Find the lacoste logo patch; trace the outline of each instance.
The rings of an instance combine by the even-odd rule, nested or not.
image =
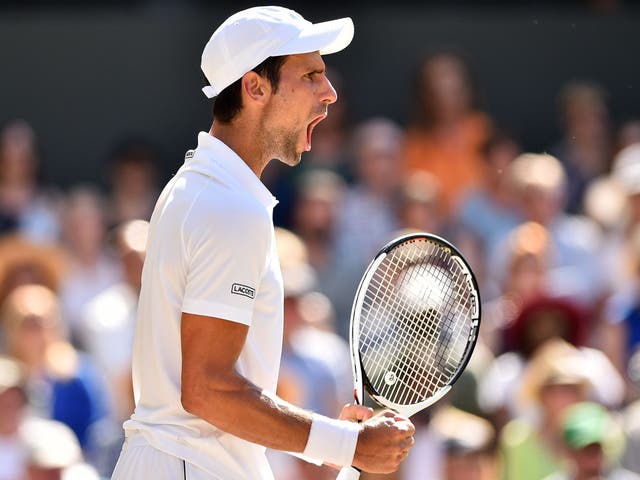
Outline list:
[[[255,289],[251,287],[238,283],[234,283],[231,287],[231,293],[244,296],[253,299],[255,296]]]

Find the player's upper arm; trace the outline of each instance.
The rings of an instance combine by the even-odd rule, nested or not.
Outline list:
[[[202,410],[203,402],[211,402],[215,397],[217,393],[240,387],[235,369],[235,365],[244,344],[248,330],[246,325],[217,318],[187,313],[183,313],[181,326],[182,372],[181,376],[182,400],[183,407],[188,411],[196,415]]]
[[[195,205],[185,220],[183,228],[183,239],[186,261],[186,283],[181,308],[183,312],[223,319],[250,325],[252,320],[252,314],[261,278],[264,272],[271,247],[270,219],[266,213],[249,200],[230,196],[223,204],[209,198]]]

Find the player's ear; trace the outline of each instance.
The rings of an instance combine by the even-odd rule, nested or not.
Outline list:
[[[266,78],[261,76],[256,72],[250,71],[245,74],[242,78],[242,90],[249,100],[260,103],[265,103],[270,93],[270,89]]]

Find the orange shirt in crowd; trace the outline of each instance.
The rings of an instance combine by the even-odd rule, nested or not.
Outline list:
[[[491,122],[486,115],[478,112],[469,114],[454,125],[447,127],[436,127],[429,129],[418,127],[409,128],[406,136],[404,153],[405,171],[407,175],[419,170],[426,171],[434,175],[440,183],[442,203],[446,213],[454,212],[464,193],[472,187],[482,182],[484,165],[482,158],[482,149],[489,137],[491,129]]]

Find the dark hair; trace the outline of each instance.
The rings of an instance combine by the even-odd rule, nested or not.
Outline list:
[[[157,161],[157,153],[154,145],[144,137],[138,136],[130,136],[120,139],[114,146],[109,157],[109,163],[111,168],[116,168],[124,164],[137,164],[142,165],[148,168],[155,168]]]
[[[453,48],[444,48],[442,49],[434,50],[427,54],[419,64],[414,74],[413,87],[414,91],[413,108],[414,123],[418,126],[429,128],[434,126],[436,122],[436,114],[433,99],[434,93],[428,79],[425,74],[428,69],[440,59],[448,59],[456,63],[458,67],[463,80],[465,83],[469,93],[469,108],[473,110],[478,109],[480,105],[480,99],[476,81],[466,56],[461,52]]]
[[[482,146],[482,150],[483,158],[487,159],[490,153],[497,147],[507,144],[512,144],[520,148],[521,144],[518,136],[510,130],[499,128],[495,128],[492,132],[490,136]]]
[[[233,119],[242,109],[241,83],[242,79],[239,79],[224,89],[216,97],[214,101],[213,112],[214,119],[222,123],[230,123]],[[268,58],[251,70],[268,79],[274,92],[277,91],[280,78],[280,68],[288,56],[276,56]]]

